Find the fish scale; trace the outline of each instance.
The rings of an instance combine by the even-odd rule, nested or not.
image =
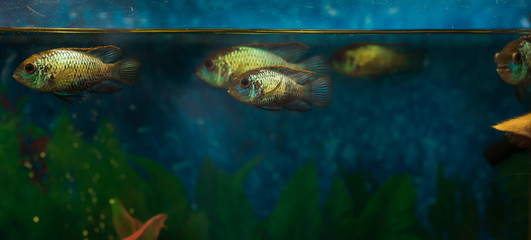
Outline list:
[[[263,88],[265,92],[271,91],[278,86],[276,90],[268,94],[265,94],[263,98],[256,102],[259,105],[270,105],[274,103],[280,104],[284,104],[292,101],[296,99],[302,99],[302,86],[296,84],[296,82],[288,77],[275,72],[267,71],[260,71],[260,73],[254,76],[253,75],[253,80],[257,81]]]
[[[280,65],[295,68],[299,65],[295,63],[290,63],[286,61],[281,57],[270,53],[264,50],[254,48],[246,47],[238,47],[238,50],[226,55],[221,58],[224,63],[230,66],[235,66],[232,72],[229,73],[229,75],[233,73],[237,75],[244,73],[243,72],[265,66]]]
[[[105,79],[109,79],[111,76],[111,69],[112,65],[103,63],[100,59],[83,53],[67,50],[51,50],[49,54],[44,55],[40,62],[49,69],[49,75],[54,76],[50,88],[43,90],[53,91],[56,89],[60,89],[71,92],[83,90]]]

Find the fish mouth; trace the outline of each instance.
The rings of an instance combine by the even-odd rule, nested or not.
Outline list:
[[[497,72],[500,73],[507,72],[511,73],[512,71],[512,69],[507,65],[498,65],[497,68]]]
[[[196,76],[200,78],[201,79],[203,79],[203,75],[199,69],[196,71]]]
[[[20,76],[16,74],[13,74],[13,77],[16,81],[21,82],[20,80]]]

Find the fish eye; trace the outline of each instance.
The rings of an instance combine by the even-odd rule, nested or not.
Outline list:
[[[496,63],[499,56],[499,53],[496,53],[494,56],[494,60]]]
[[[31,63],[27,63],[29,64],[26,64],[24,69],[27,73],[32,74],[35,70],[35,66]]]
[[[240,81],[240,85],[244,88],[247,88],[248,87],[250,83],[248,79],[246,78],[245,78]]]
[[[515,53],[513,53],[512,57],[515,64],[520,64],[522,59],[521,56],[521,54],[517,52]]]
[[[214,63],[213,61],[209,59],[209,61],[208,59],[205,63],[205,68],[209,71],[213,70],[214,68]]]

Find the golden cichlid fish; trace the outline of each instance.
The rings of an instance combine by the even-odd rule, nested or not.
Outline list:
[[[213,53],[204,60],[198,68],[196,72],[197,76],[212,86],[227,89],[230,85],[230,78],[241,74],[247,71],[258,68],[267,66],[280,65],[302,70],[306,70],[321,73],[325,73],[329,72],[326,58],[322,56],[314,56],[302,62],[296,63],[291,63],[303,57],[301,56],[307,52],[307,46],[297,42],[291,43],[268,43],[240,45],[219,50]]]
[[[423,68],[424,51],[417,51],[413,52],[408,50],[404,44],[388,44],[368,42],[360,42],[342,48],[336,51],[330,59],[330,64],[333,69],[342,74],[355,77],[377,77],[382,75],[403,72],[418,72]]]
[[[248,71],[234,78],[232,85],[228,91],[233,97],[242,102],[267,110],[279,111],[283,108],[288,110],[299,111],[311,111],[309,103],[320,108],[325,108],[329,106],[332,100],[332,83],[329,77],[307,71],[294,69],[283,66],[270,66]]]
[[[494,60],[497,65],[497,71],[500,77],[506,82],[516,87],[515,88],[517,98],[521,103],[525,96],[531,93],[531,70],[529,69],[531,66],[531,35],[521,37],[509,43],[499,52],[494,55]]]
[[[92,48],[60,48],[41,52],[33,55],[20,64],[13,76],[17,81],[27,87],[44,92],[52,92],[59,98],[72,104],[71,97],[78,96],[80,92],[87,91],[93,93],[113,93],[122,89],[120,86],[107,80],[114,80],[129,86],[135,85],[138,79],[138,69],[141,64],[139,61],[133,58],[126,58],[116,62],[119,58],[121,54],[120,48],[113,46],[104,46]]]

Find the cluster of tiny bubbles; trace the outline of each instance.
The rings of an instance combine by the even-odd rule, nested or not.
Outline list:
[[[102,208],[102,202],[97,193],[97,189],[95,186],[100,182],[102,177],[100,173],[96,172],[92,172],[88,177],[92,185],[84,189],[77,189],[75,179],[74,173],[70,172],[66,172],[62,178],[61,176],[61,181],[69,185],[68,192],[71,195],[76,195],[81,203],[81,208],[84,212],[86,221],[84,225],[81,229],[81,239],[107,239],[112,240],[117,239],[113,232],[106,223],[110,220],[108,213],[99,210],[108,208]],[[101,136],[95,135],[92,138],[94,142],[104,144],[108,143],[108,140]],[[70,132],[78,137],[85,135],[81,132],[76,132],[74,125],[69,125],[68,128]],[[108,161],[111,166],[115,168],[119,167],[118,161],[114,158],[110,157]],[[96,158],[101,160],[104,157],[100,149],[93,149]],[[96,169],[88,162],[81,165],[83,169],[92,171]],[[75,141],[71,143],[73,148],[76,149],[82,148],[83,142]],[[91,110],[90,113],[95,120],[101,114],[96,110]],[[112,132],[114,128],[109,122],[103,127]],[[67,204],[66,207],[70,212],[74,208],[79,208],[72,204]],[[123,174],[119,174],[119,179],[123,181],[127,177]],[[75,112],[70,116],[73,120],[79,117]],[[35,216],[33,220],[36,224],[39,220],[38,216]],[[131,110],[136,109],[136,106],[132,105],[130,107]],[[113,204],[114,199],[110,199],[109,203]],[[131,208],[129,211],[132,214],[135,210]],[[68,223],[64,228],[69,228]],[[40,153],[45,156],[46,153]],[[73,196],[72,199],[77,198]]]
[[[87,223],[85,227],[82,232],[83,239],[103,239],[106,234],[108,239],[114,239],[115,237],[111,232],[107,233],[105,221],[107,218],[106,214],[102,212],[98,213],[95,210],[100,208],[100,203],[96,192],[91,186],[85,191],[80,191],[79,194],[81,202],[86,205],[85,209],[86,215],[86,219]],[[95,183],[101,178],[100,174],[96,173],[92,177],[92,182]],[[90,167],[90,165],[86,165],[85,167]],[[112,198],[109,202],[113,201]]]

